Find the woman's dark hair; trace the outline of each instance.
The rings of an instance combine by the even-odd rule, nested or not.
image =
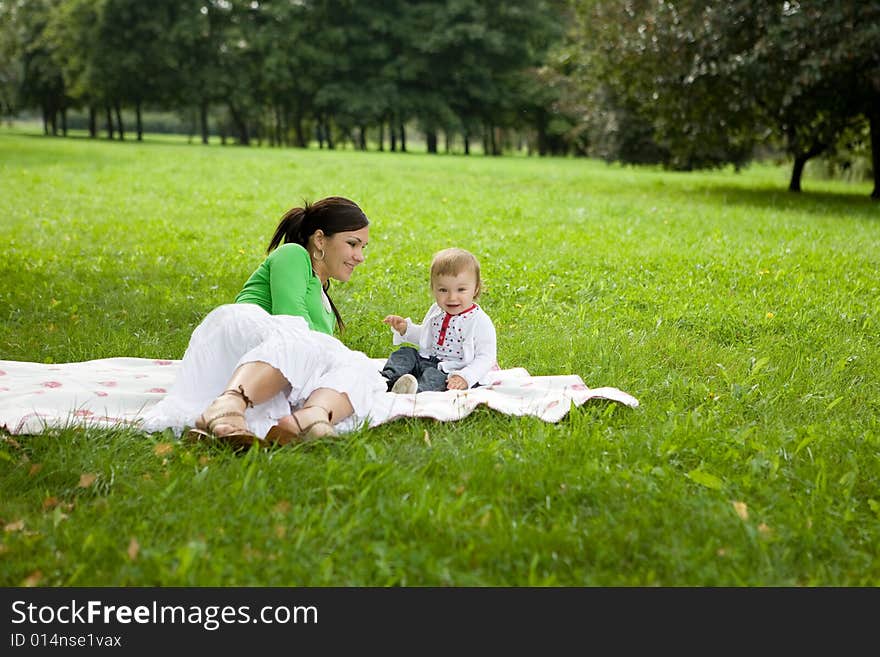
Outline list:
[[[291,208],[283,215],[267,248],[267,254],[284,243],[296,243],[308,249],[309,238],[319,229],[328,237],[340,232],[356,231],[369,225],[368,218],[357,204],[347,198],[331,196],[312,203],[304,201],[303,206]],[[328,293],[330,284],[329,278],[323,288],[341,331],[345,326],[340,314]]]

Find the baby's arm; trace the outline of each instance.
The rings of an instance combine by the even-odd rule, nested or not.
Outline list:
[[[407,329],[407,322],[405,318],[395,315],[387,315],[382,321],[386,324],[390,325],[399,335],[404,335]]]

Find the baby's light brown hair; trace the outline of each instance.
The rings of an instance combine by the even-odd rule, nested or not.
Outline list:
[[[468,251],[460,248],[452,247],[440,251],[434,254],[431,264],[430,275],[432,285],[437,276],[455,276],[465,271],[469,270],[473,272],[476,280],[476,290],[474,298],[478,297],[482,288],[480,265],[476,257]]]

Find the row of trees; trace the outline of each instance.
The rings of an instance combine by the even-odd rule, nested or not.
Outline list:
[[[316,135],[323,148],[343,137],[366,149],[368,129],[381,147],[406,150],[406,125],[416,125],[425,136],[429,153],[438,151],[438,136],[460,136],[467,154],[472,140],[482,140],[485,153],[500,154],[500,130],[526,135],[532,148],[540,154],[574,153],[627,163],[656,163],[678,170],[745,164],[761,150],[783,150],[793,161],[790,189],[798,192],[805,163],[811,158],[838,152],[871,154],[876,199],[880,191],[880,0],[342,0],[0,0],[0,101],[6,114],[22,107],[40,108],[48,133],[64,132],[68,108],[86,109],[93,137],[102,123],[111,137],[124,131],[121,108],[133,108],[140,139],[142,107],[161,108],[197,116],[202,140],[208,142],[209,120],[243,145],[255,138],[272,144],[304,146]]]
[[[20,0],[0,3],[6,28],[6,88],[18,87],[17,99],[8,94],[6,102],[41,108],[49,131],[57,131],[69,107],[88,108],[92,135],[102,120],[110,133],[123,130],[121,106],[134,107],[139,139],[143,106],[197,110],[202,138],[207,142],[211,110],[221,108],[238,143],[248,144],[255,135],[272,143],[304,146],[315,133],[332,148],[334,135],[349,135],[365,148],[367,128],[387,129],[392,148],[405,147],[405,125],[415,121],[426,135],[429,151],[436,151],[438,132],[463,135],[466,151],[472,138],[487,135],[489,151],[499,153],[500,145],[492,142],[498,126],[524,127],[534,116],[529,72],[562,34],[560,7],[544,0],[295,0]]]

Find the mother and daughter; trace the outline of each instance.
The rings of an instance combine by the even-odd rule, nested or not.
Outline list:
[[[345,325],[329,294],[330,278],[344,283],[364,260],[369,238],[369,220],[357,204],[343,197],[328,197],[285,212],[269,244],[266,258],[247,280],[232,304],[223,305],[210,312],[193,332],[181,363],[179,374],[168,394],[144,415],[144,430],[157,431],[170,427],[192,427],[186,437],[191,440],[216,440],[242,449],[253,444],[282,444],[313,440],[356,429],[367,420],[377,396],[391,392],[409,394],[432,390],[460,390],[475,386],[496,362],[496,336],[492,321],[475,302],[481,290],[479,262],[471,253],[460,249],[438,251],[431,264],[431,287],[434,300],[421,325],[394,314],[382,320],[394,330],[394,343],[411,342],[419,347],[402,347],[392,354],[382,371],[364,353],[349,349],[332,334]]]

